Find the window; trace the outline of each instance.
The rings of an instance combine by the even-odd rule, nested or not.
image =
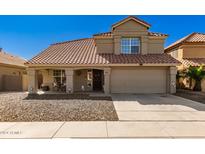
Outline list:
[[[122,38],[121,41],[121,53],[126,54],[135,54],[139,53],[140,49],[140,42],[139,38],[136,38],[132,37],[130,38]]]
[[[64,70],[53,70],[53,72],[54,82],[59,85],[65,84],[66,81],[65,72]]]

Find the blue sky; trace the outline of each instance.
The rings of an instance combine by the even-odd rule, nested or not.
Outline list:
[[[116,22],[128,16],[116,15],[118,16],[91,16],[0,16],[0,46],[6,51],[14,55],[17,55],[29,59],[31,58],[47,47],[51,44],[57,42],[65,41],[75,39],[92,37],[93,34],[101,32],[105,32],[110,31],[111,25]],[[205,16],[157,16],[148,15],[144,16],[136,16],[144,20],[152,25],[150,31],[157,32],[165,33],[169,35],[165,45],[166,46],[180,38],[193,32],[200,32],[205,33]]]

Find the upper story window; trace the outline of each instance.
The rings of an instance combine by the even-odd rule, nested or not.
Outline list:
[[[126,54],[138,54],[140,51],[140,40],[139,38],[131,37],[125,37],[121,39],[121,53]]]

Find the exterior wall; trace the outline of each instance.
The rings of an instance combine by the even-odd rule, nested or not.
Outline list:
[[[53,88],[53,81],[54,83],[53,76],[53,70],[49,69],[47,70],[40,70],[39,73],[42,73],[43,77],[43,85],[48,86],[49,86],[49,89],[52,90]]]
[[[114,47],[113,39],[112,38],[108,39],[104,39],[106,38],[101,39],[97,38],[99,39],[95,39],[95,41],[97,48],[97,52],[100,53],[113,53],[114,52],[114,48],[113,45]]]
[[[177,49],[175,49],[169,52],[170,55],[175,58],[181,60],[179,59],[186,58],[205,58],[205,46],[193,45],[184,45]]]
[[[167,75],[168,79],[167,81],[168,85],[167,86],[169,94],[170,93],[176,93],[176,81],[177,67],[171,66],[173,67],[169,67],[168,73],[168,77]]]
[[[37,91],[37,71],[33,68],[29,68],[27,69],[28,79],[28,89],[29,93],[36,93]]]
[[[87,86],[87,70],[85,69],[83,70],[75,70],[74,73],[74,91],[82,91],[81,87],[84,86],[86,92],[87,91],[92,91],[92,86],[90,87]]]
[[[108,53],[121,54],[121,38],[124,37],[137,37],[139,38],[141,43],[140,46],[140,54],[159,54],[164,52],[164,40],[165,38],[154,37],[152,36],[148,36],[148,29],[144,26],[132,20],[130,20],[122,24],[117,27],[116,26],[112,32],[113,33],[113,37],[107,38],[104,37],[100,38],[94,37],[98,53]]]
[[[141,48],[141,54],[146,54],[147,52],[147,39],[148,41],[147,34],[148,36],[147,28],[139,24],[132,20],[129,21],[117,27],[113,30],[114,40],[114,53],[116,54],[120,54],[121,50],[120,47],[121,38],[124,37],[138,37],[140,39],[141,43],[140,50]]]
[[[167,75],[168,67],[145,67],[141,66],[143,67],[112,67],[111,74],[111,93],[166,93],[167,91]]]
[[[149,38],[148,41],[148,53],[151,54],[159,54],[164,53],[164,39]]]
[[[183,57],[183,53],[184,53],[182,48],[177,48],[179,49],[175,49],[168,53],[170,55],[174,58],[180,61]],[[177,66],[178,71],[179,70],[183,70],[184,68],[185,67],[181,64],[182,65]]]
[[[202,91],[205,92],[205,79],[203,79],[201,84],[202,88]]]
[[[125,22],[122,24],[116,27],[115,26],[114,32],[127,31],[147,31],[147,28],[144,26],[138,23],[133,20],[128,20],[130,21]]]
[[[178,59],[178,52],[179,54],[178,50],[176,50],[172,51],[171,53],[169,53],[173,58]]]
[[[177,49],[175,49],[168,53],[169,54],[176,59],[181,60],[183,57],[183,49],[181,48]]]
[[[7,66],[0,66],[0,91],[4,91],[5,89],[5,91],[14,90],[22,91],[23,90],[22,87],[23,84],[21,79],[17,80],[19,79],[16,78],[17,83],[14,82],[13,85],[12,83],[11,85],[12,81],[10,82],[7,80],[13,77],[17,77],[22,78],[22,75],[25,70],[26,69],[13,67]],[[17,88],[14,88],[15,87]]]
[[[183,58],[205,58],[205,46],[199,46],[191,45],[193,46],[189,45],[191,46],[184,46],[183,49],[184,53],[183,51]]]
[[[75,67],[71,68],[60,68],[65,70],[66,74],[66,92],[71,93],[77,91],[81,91],[82,84],[85,88],[85,91],[92,91],[92,86],[90,87],[87,86],[87,69],[97,69],[104,70],[104,83],[103,87],[106,94],[113,93],[173,93],[177,90],[174,83],[176,79],[176,67],[160,66],[122,66],[116,67],[112,67],[88,68]],[[43,70],[39,70],[38,68],[32,69],[34,68],[28,68],[29,93],[36,93],[37,81],[37,73],[42,72],[40,73],[44,74],[43,79],[44,85],[47,81],[47,83],[53,83],[52,79],[53,77],[52,73],[52,68],[47,69]],[[77,73],[80,69],[81,73]]]
[[[22,84],[23,91],[27,91],[28,89],[28,75],[27,74],[23,74],[22,77],[23,86]]]
[[[179,81],[180,84],[183,85],[184,88],[188,88],[193,89],[195,84],[195,82],[196,81],[192,80],[192,84],[191,85],[193,86],[190,87],[190,82],[189,78],[181,78]],[[203,92],[205,92],[205,80],[204,78],[201,82],[201,87]]]

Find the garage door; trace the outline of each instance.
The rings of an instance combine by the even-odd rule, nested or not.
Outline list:
[[[112,68],[111,79],[111,92],[114,93],[165,93],[166,91],[166,68],[164,67],[139,67],[139,68],[132,69],[134,68]]]
[[[3,75],[3,91],[22,91],[22,80],[21,76],[9,75]]]

